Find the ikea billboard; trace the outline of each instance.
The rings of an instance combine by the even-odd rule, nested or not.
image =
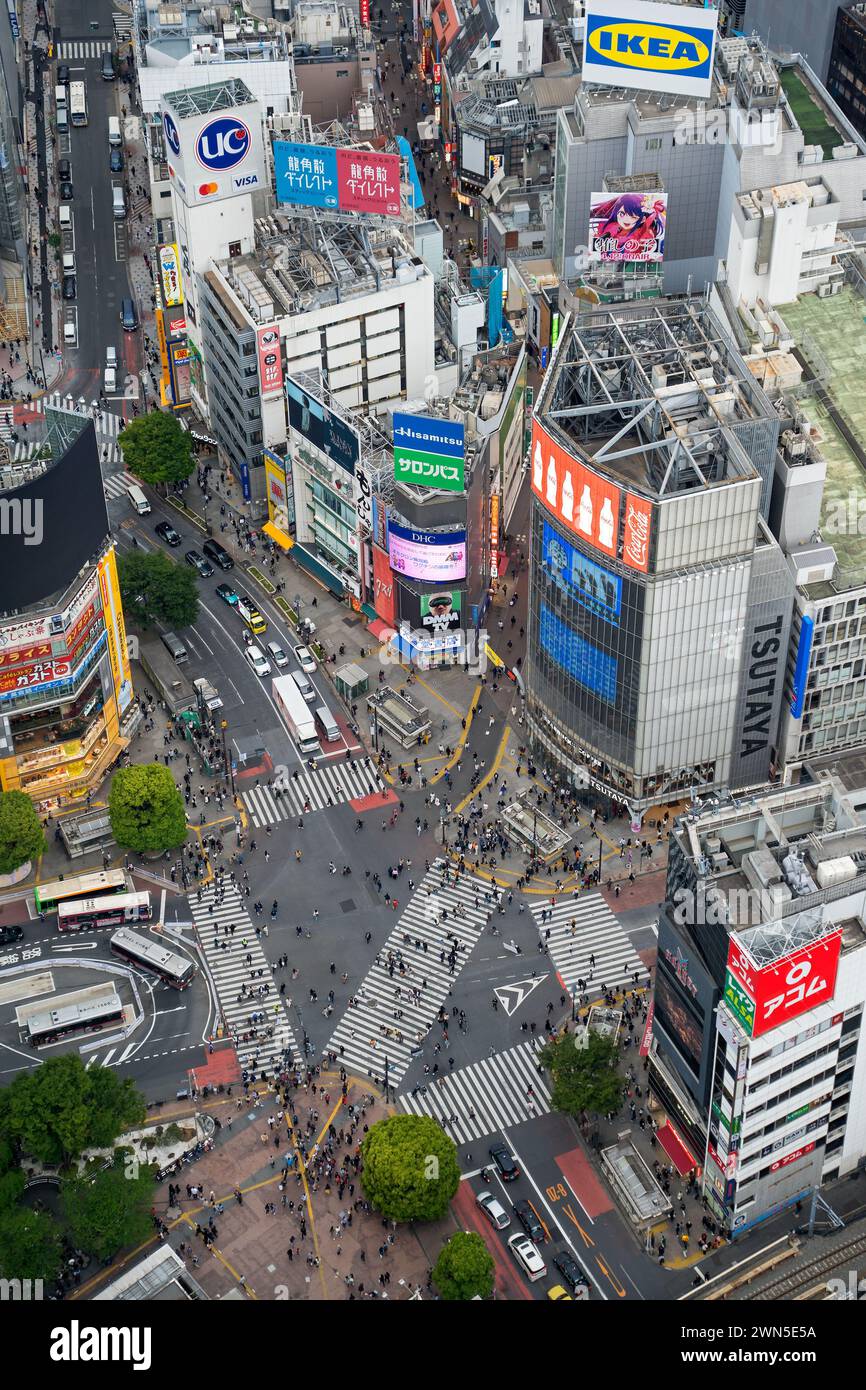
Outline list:
[[[706,98],[710,97],[718,13],[714,9],[642,0],[587,0],[583,57],[583,82]]]

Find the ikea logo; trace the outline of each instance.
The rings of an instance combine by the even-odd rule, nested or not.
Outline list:
[[[710,76],[713,45],[713,30],[662,23],[654,23],[591,14],[587,18],[586,46],[588,55],[592,51],[592,63],[615,68],[627,68],[648,73],[679,74],[695,77]]]

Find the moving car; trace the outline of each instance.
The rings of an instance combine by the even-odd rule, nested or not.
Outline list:
[[[58,179],[62,181],[68,181],[71,177],[71,164],[69,158],[60,158],[57,163],[57,171]]]
[[[515,1159],[506,1145],[499,1141],[490,1146],[489,1151],[490,1155],[497,1167],[503,1181],[515,1181],[520,1175],[520,1169]]]
[[[230,570],[234,567],[234,561],[222,545],[214,539],[207,539],[202,546],[204,554],[219,567],[225,571]]]
[[[236,606],[236,610],[252,633],[256,635],[262,635],[267,629],[267,624],[253,600],[245,595],[239,595]]]
[[[543,1242],[547,1239],[544,1227],[528,1199],[521,1199],[513,1204],[513,1211],[518,1220],[532,1240],[538,1242]]]
[[[546,1265],[538,1250],[531,1240],[524,1233],[517,1233],[508,1238],[507,1244],[522,1271],[532,1283],[546,1275]]]
[[[288,658],[279,643],[273,641],[266,643],[266,650],[269,656],[278,668],[282,668],[288,665]]]
[[[185,553],[185,559],[188,564],[195,568],[201,577],[211,577],[214,573],[213,567],[196,549],[191,549]]]
[[[228,584],[222,583],[216,587],[216,594],[221,600],[230,605],[235,605],[238,601],[238,595]]]
[[[246,648],[245,654],[249,662],[258,676],[263,678],[272,674],[272,668],[259,647],[255,645],[251,645]]]
[[[123,171],[124,165],[123,150],[112,146],[110,150],[110,171],[113,173],[119,173]]]
[[[74,197],[74,190],[71,181],[67,180],[62,180],[59,184],[59,196],[62,201],[72,201]]]
[[[23,939],[24,935],[23,927],[16,925],[5,926],[0,927],[0,945],[7,945],[12,944]]]
[[[547,1296],[550,1301],[574,1301],[571,1295],[560,1285],[555,1285],[547,1291]]]
[[[155,530],[156,535],[166,542],[170,546],[174,548],[180,546],[181,542],[181,537],[177,531],[166,521],[162,521],[156,525]]]
[[[484,1191],[476,1195],[476,1204],[484,1213],[495,1229],[503,1229],[510,1225],[510,1218],[505,1209],[492,1192]]]
[[[65,63],[60,63],[57,68],[56,78],[57,84],[64,85],[68,83],[70,79],[70,69],[69,65]]]
[[[302,670],[306,673],[310,674],[315,672],[317,668],[316,663],[309,649],[306,646],[301,645],[294,647],[294,654]]]
[[[62,289],[62,295],[64,300],[75,300],[76,296],[76,277],[72,274],[68,274],[63,276]]]
[[[569,1252],[563,1252],[554,1256],[553,1263],[573,1293],[580,1289],[589,1289],[588,1281],[578,1261]]]

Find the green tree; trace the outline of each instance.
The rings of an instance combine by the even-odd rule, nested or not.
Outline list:
[[[45,850],[45,835],[37,813],[29,796],[18,790],[0,792],[0,874],[10,874],[31,860],[38,859]]]
[[[428,1116],[396,1115],[374,1124],[362,1145],[363,1167],[361,1181],[367,1198],[385,1217],[398,1221],[433,1221],[443,1218],[459,1185],[460,1171],[454,1143],[434,1120]]]
[[[109,796],[109,816],[113,835],[118,845],[140,853],[153,853],[178,848],[186,840],[187,826],[183,799],[168,768],[159,763],[123,767],[115,774]]]
[[[594,1034],[587,1034],[585,1042],[569,1032],[545,1044],[539,1055],[539,1062],[550,1071],[553,1079],[552,1108],[574,1115],[599,1115],[617,1111],[622,1103],[623,1079],[616,1071],[617,1049],[613,1040]]]
[[[128,620],[137,627],[148,627],[155,619],[175,628],[191,625],[199,614],[199,600],[195,574],[189,566],[177,563],[161,552],[143,553],[137,550],[118,556],[118,571],[123,608]]]
[[[53,1280],[57,1276],[61,1261],[61,1232],[49,1214],[20,1206],[0,1211],[0,1273],[4,1278]]]
[[[65,1166],[73,1162],[87,1147],[108,1147],[124,1130],[144,1122],[147,1106],[129,1079],[120,1080],[114,1071],[97,1067],[87,1071],[78,1054],[68,1054],[45,1061],[37,1070],[21,1074],[0,1093],[0,1132],[21,1151],[45,1163]]]
[[[190,435],[183,430],[173,414],[160,411],[151,411],[137,417],[127,424],[117,437],[126,468],[144,482],[152,486],[178,483],[186,480],[195,468]]]
[[[152,1231],[150,1212],[153,1200],[154,1182],[151,1170],[136,1163],[119,1162],[93,1176],[70,1179],[63,1183],[61,1196],[64,1217],[73,1240],[91,1255],[102,1260],[110,1258],[120,1249],[144,1241]]]
[[[470,1300],[476,1296],[487,1298],[492,1293],[494,1278],[494,1261],[480,1235],[468,1232],[456,1232],[444,1245],[432,1272],[432,1281],[445,1301]]]

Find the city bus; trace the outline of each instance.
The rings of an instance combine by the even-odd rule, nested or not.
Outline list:
[[[30,1016],[25,1025],[27,1039],[32,1047],[57,1041],[65,1037],[83,1032],[95,1032],[123,1020],[123,1005],[115,991],[111,997],[94,1002],[68,1005],[55,1009],[45,1009]]]
[[[88,124],[85,83],[81,81],[74,81],[69,84],[69,111],[72,124],[76,126],[84,126]]]
[[[73,899],[92,898],[105,894],[128,893],[130,885],[124,870],[108,870],[55,880],[36,885],[34,889],[35,904],[37,912],[51,912],[62,902]]]
[[[169,950],[153,937],[143,936],[124,928],[113,934],[109,943],[112,951],[130,962],[156,974],[166,983],[177,989],[184,989],[190,985],[197,972],[195,964],[185,957]]]
[[[149,892],[112,895],[105,897],[75,900],[59,904],[57,914],[57,925],[60,931],[116,927],[126,924],[151,920],[152,910]]]

